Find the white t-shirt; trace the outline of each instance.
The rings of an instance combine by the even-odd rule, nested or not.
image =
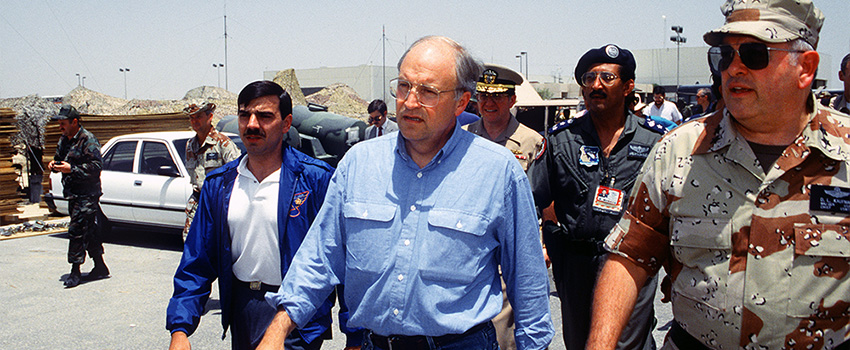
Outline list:
[[[243,157],[237,169],[237,175],[230,199],[227,222],[230,230],[232,245],[233,272],[236,278],[244,282],[258,281],[270,285],[280,285],[282,280],[279,241],[278,216],[278,200],[280,169],[266,177],[263,181],[259,182],[247,167],[248,157]]]
[[[660,117],[671,121],[679,125],[682,121],[682,116],[679,111],[675,103],[665,100],[659,109],[654,102],[648,105],[644,108],[642,112],[644,115]]]

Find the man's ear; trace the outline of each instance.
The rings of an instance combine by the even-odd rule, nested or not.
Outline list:
[[[800,69],[800,75],[798,81],[798,87],[801,89],[810,89],[815,78],[818,66],[820,60],[819,55],[816,51],[807,51],[799,54],[798,61],[798,65]]]
[[[468,91],[464,91],[461,97],[457,100],[457,104],[455,113],[454,114],[455,116],[459,116],[465,109],[467,105],[471,98],[471,93]]]

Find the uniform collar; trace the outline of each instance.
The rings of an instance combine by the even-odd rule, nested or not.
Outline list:
[[[818,149],[826,156],[838,161],[845,161],[850,159],[850,147],[843,137],[848,134],[846,128],[850,127],[850,119],[842,117],[823,107],[818,103],[814,103],[814,111],[808,115],[809,121],[801,133],[789,147],[784,156],[795,156],[803,157],[810,153],[810,149]],[[745,142],[744,138],[739,134],[732,121],[732,115],[725,107],[721,112],[715,113],[704,119],[705,128],[694,148],[694,154],[704,154],[716,152],[737,142]],[[787,154],[790,150],[793,154]]]

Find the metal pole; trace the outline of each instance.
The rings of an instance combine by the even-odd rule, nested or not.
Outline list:
[[[227,36],[228,38],[226,27],[226,13],[224,16],[224,42],[225,64],[225,79],[226,83],[225,88],[227,90],[229,89],[228,78],[228,71],[229,63],[228,65],[227,44]]]

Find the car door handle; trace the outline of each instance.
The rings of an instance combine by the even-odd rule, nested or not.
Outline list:
[[[142,181],[140,180],[135,180],[134,183],[135,186],[140,186],[142,185]]]

